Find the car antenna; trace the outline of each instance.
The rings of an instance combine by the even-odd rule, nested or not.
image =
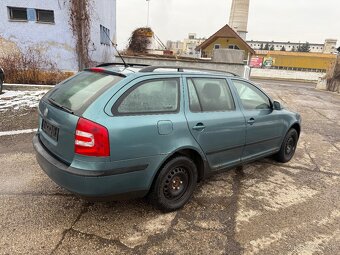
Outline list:
[[[116,46],[111,39],[105,30],[104,28],[103,30],[104,32],[110,41],[112,45],[118,54],[118,55],[122,61],[124,65],[126,68],[130,66],[127,64],[122,56],[117,49]]]

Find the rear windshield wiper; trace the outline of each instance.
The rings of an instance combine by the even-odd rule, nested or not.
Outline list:
[[[61,109],[71,114],[74,114],[74,112],[68,108],[56,102],[54,99],[50,98],[49,97],[48,101],[55,106],[56,106]]]

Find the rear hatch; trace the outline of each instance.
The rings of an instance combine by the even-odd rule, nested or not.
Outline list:
[[[40,102],[39,107],[39,138],[42,143],[50,153],[66,164],[71,164],[75,154],[74,150],[75,146],[75,132],[77,125],[79,119],[90,104],[94,102],[99,96],[122,79],[122,76],[110,74],[106,72],[99,72],[95,68],[94,71],[87,71],[81,72],[69,79],[58,85],[44,96]]]

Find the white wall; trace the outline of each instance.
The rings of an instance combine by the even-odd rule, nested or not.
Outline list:
[[[32,47],[40,49],[42,53],[56,63],[58,68],[62,70],[78,70],[78,63],[75,51],[75,40],[71,31],[69,23],[69,11],[68,1],[60,0],[0,0],[0,37],[6,41],[15,43],[19,48],[24,49],[28,47]],[[116,0],[93,0],[92,5],[93,7],[91,19],[91,41],[89,49],[89,54],[91,59],[96,62],[105,62],[114,61],[114,53],[113,46],[100,45],[100,24],[111,30],[110,31],[111,40],[116,41]],[[54,10],[55,20],[55,24],[44,24],[33,21],[21,22],[23,21],[10,21],[9,19],[7,6],[14,7],[21,7],[50,10]]]
[[[291,51],[294,45],[294,47],[296,51],[299,44],[295,43],[281,42],[268,42],[270,48],[273,44],[276,51],[280,51],[282,48],[282,46],[285,46],[286,51]],[[324,50],[324,45],[320,44],[310,44],[310,52],[315,53],[322,53]],[[261,46],[262,43],[264,48],[267,42],[251,41],[247,41],[248,44],[255,50],[260,50]],[[303,42],[299,45],[301,46],[304,44]]]
[[[67,7],[63,3],[65,1],[51,0],[0,0],[0,37],[15,43],[19,48],[24,49],[28,47],[33,47],[38,48],[49,58],[54,62],[57,63],[58,68],[65,70],[77,70],[77,65],[76,56],[74,50],[75,43],[70,30],[68,22],[69,21]],[[55,24],[44,24],[33,21],[29,21],[25,22],[21,21],[10,21],[9,19],[7,6],[53,10],[55,17]]]
[[[298,71],[288,70],[268,69],[264,69],[252,68],[251,71],[251,77],[254,78],[265,78],[278,79],[297,80],[314,81],[318,81],[320,77],[326,76],[325,75],[325,73],[311,72]]]
[[[91,59],[96,62],[113,62],[115,59],[114,55],[117,54],[111,44],[110,46],[100,44],[100,25],[102,25],[110,30],[110,39],[116,44],[116,0],[95,0],[93,3],[93,14],[91,17],[91,40],[95,47],[89,47],[90,51],[89,54]]]

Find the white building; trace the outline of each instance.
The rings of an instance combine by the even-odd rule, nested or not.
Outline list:
[[[186,38],[182,41],[167,41],[167,49],[173,51],[174,54],[182,56],[199,58],[200,56],[200,51],[196,51],[196,47],[203,43],[206,39],[204,38],[197,38],[196,34],[194,33],[189,33],[188,38]]]
[[[269,49],[274,49],[275,51],[279,51],[283,49],[283,46],[286,51],[295,51],[299,48],[298,47],[303,45],[305,43],[289,42],[288,42],[266,41],[255,41],[251,40],[246,42],[255,50],[264,50],[265,47],[268,43]],[[337,40],[335,39],[326,39],[324,44],[310,43],[310,52],[313,53],[332,53],[336,52],[336,48]]]
[[[172,54],[178,55],[182,55],[183,53],[184,45],[183,41],[167,41],[166,45],[167,49],[171,50],[174,53]]]
[[[77,0],[0,0],[0,54],[8,54],[13,50],[18,49],[24,52],[29,47],[37,49],[48,58],[55,63],[58,68],[62,70],[77,70],[82,67],[82,57],[76,49],[80,42],[77,40],[76,31],[70,27],[71,22],[70,17],[75,14],[71,11],[72,2],[83,5],[89,2],[91,7],[90,13],[88,53],[88,58],[95,63],[114,61],[114,56],[115,52],[106,34],[108,34],[111,40],[116,41],[116,0],[92,0],[77,2]]]

